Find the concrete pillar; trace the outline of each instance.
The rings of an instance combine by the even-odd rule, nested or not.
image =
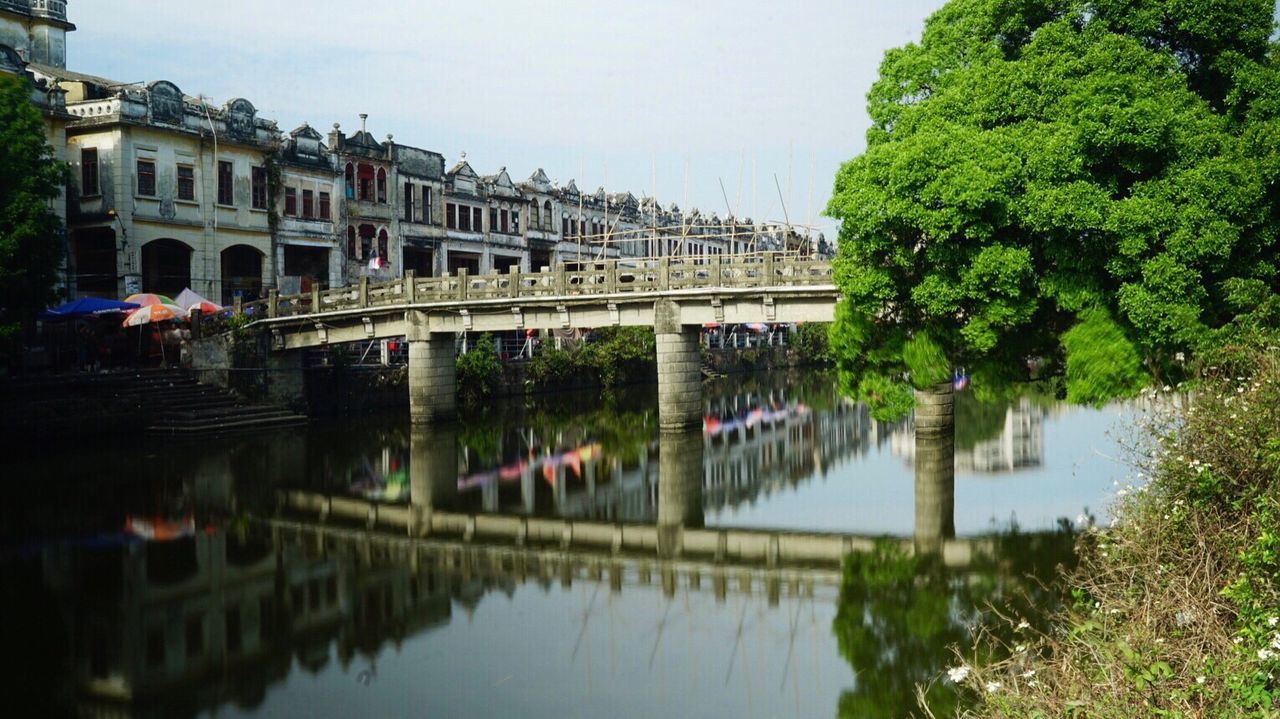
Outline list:
[[[661,556],[676,556],[682,547],[682,529],[687,528],[701,528],[704,524],[703,496],[704,476],[704,441],[700,430],[664,431],[660,434],[659,453],[659,475],[657,505],[658,549]]]
[[[660,300],[655,303],[655,326],[659,403],[659,422],[662,429],[675,429],[702,426],[701,356],[698,344],[699,328],[695,326],[686,327],[680,323],[679,307],[671,300]]]
[[[408,384],[410,399],[410,412],[412,423],[421,424],[452,419],[456,413],[456,380],[454,336],[447,333],[425,333],[424,337],[417,339],[410,335],[409,342]]]
[[[952,384],[943,383],[924,390],[916,390],[915,431],[915,527],[914,536],[917,552],[939,554],[945,540],[954,538],[954,409]]]

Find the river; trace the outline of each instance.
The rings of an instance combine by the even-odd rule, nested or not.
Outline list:
[[[1082,512],[1103,523],[1136,409],[1080,409],[1034,394],[993,405],[957,394],[953,486],[919,470],[911,422],[874,422],[864,408],[838,397],[830,373],[810,372],[725,378],[707,384],[704,430],[674,435],[658,432],[655,388],[635,386],[615,396],[566,394],[472,410],[457,424],[415,432],[402,417],[365,417],[266,434],[190,441],[151,437],[75,449],[43,447],[9,459],[0,528],[0,579],[13,669],[5,679],[9,694],[40,702],[41,714],[136,716],[415,716],[642,717],[904,716],[914,707],[913,686],[956,662],[947,647],[964,643],[997,595],[1031,619],[1054,599],[1038,585],[1070,562],[1071,527]],[[676,557],[674,561],[557,547],[495,548],[469,537],[415,544],[401,532],[384,544],[365,542],[363,526],[281,512],[281,490],[468,515],[568,518],[585,523],[842,535],[875,542],[875,551],[853,553],[843,566],[770,567]],[[962,563],[901,547],[928,536],[952,545],[989,548]],[[931,685],[928,698],[940,717],[958,700],[945,680]]]

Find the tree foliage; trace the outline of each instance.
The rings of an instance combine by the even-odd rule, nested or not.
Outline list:
[[[1256,307],[1277,291],[1277,179],[1280,175],[1280,54],[1270,39],[1273,5],[1259,0],[953,0],[928,19],[921,41],[887,52],[869,96],[867,150],[840,168],[827,213],[843,222],[835,271],[843,296],[831,337],[848,390],[865,398],[900,402],[903,377],[920,387],[935,379],[937,355],[980,376],[1024,374],[1028,358],[1042,358],[1048,371],[1066,371],[1069,394],[1088,401],[1136,392],[1135,357],[1143,375],[1167,378],[1182,366],[1174,360],[1214,347],[1221,328],[1239,312],[1240,282],[1248,283]],[[933,360],[917,367],[911,356]]]
[[[26,78],[0,73],[0,340],[13,335],[24,322],[32,319],[55,298],[53,288],[63,248],[58,236],[62,223],[50,206],[63,190],[66,176],[65,166],[57,160],[47,142],[41,113],[31,102],[32,87]]]

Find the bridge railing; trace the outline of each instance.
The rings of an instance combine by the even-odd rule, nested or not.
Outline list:
[[[267,299],[244,305],[238,311],[256,317],[274,318],[422,303],[612,294],[719,288],[750,288],[825,285],[833,283],[831,262],[766,251],[749,255],[714,255],[569,261],[538,272],[520,272],[518,266],[504,273],[473,275],[464,270],[438,277],[417,277],[410,271],[400,278],[374,284],[363,277],[357,285],[283,296],[272,291]],[[238,312],[229,308],[226,319]],[[208,319],[219,320],[221,313]]]

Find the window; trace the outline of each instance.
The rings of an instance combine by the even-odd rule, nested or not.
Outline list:
[[[297,192],[295,188],[290,187],[285,189],[285,204],[284,215],[293,217],[297,215]]]
[[[431,188],[427,186],[422,186],[422,221],[429,224],[432,222],[431,193]]]
[[[503,209],[500,213],[500,224],[501,232],[505,234],[509,233],[509,210]]]
[[[561,234],[566,238],[570,235],[569,228],[569,222],[568,218],[562,218],[562,229]]]
[[[404,218],[407,222],[415,220],[414,209],[415,189],[413,183],[405,182],[402,197],[404,204]]]
[[[267,209],[267,173],[265,167],[252,167],[251,174],[252,195],[251,199],[253,209]]]
[[[137,160],[136,166],[137,170],[137,194],[141,196],[154,197],[156,193],[155,170],[155,163],[151,160]]]
[[[177,166],[177,199],[181,200],[194,201],[195,197],[194,188],[194,168],[190,165],[180,165]]]
[[[311,219],[315,217],[314,191],[310,190],[302,190],[302,215],[304,218]]]
[[[539,205],[535,201],[532,206],[531,213],[531,227],[536,229],[539,225],[540,219]]]
[[[373,198],[373,184],[374,174],[372,166],[362,163],[358,165],[356,173],[357,177],[357,199],[361,201],[371,201]]]
[[[353,166],[350,162],[345,166],[345,197],[350,200],[354,198],[355,178]]]
[[[458,205],[451,203],[446,203],[446,224],[448,229],[458,229]]]
[[[458,213],[457,228],[462,231],[471,231],[471,216],[472,218],[471,208],[464,206],[457,206]]]
[[[511,215],[512,219],[512,230],[513,234],[520,234],[520,218],[518,210],[513,210]]]
[[[354,227],[349,226],[347,230],[347,252],[348,258],[357,258],[356,231]]]
[[[100,191],[99,184],[98,152],[96,148],[81,148],[81,196],[89,196],[98,195]]]
[[[478,232],[483,232],[482,223],[482,211],[480,207],[472,208],[472,219],[473,231]]]
[[[233,184],[232,163],[228,161],[218,161],[217,188],[217,203],[223,205],[233,205]]]
[[[489,232],[497,232],[499,228],[497,216],[497,208],[490,208],[489,213]]]
[[[544,202],[543,210],[543,228],[548,231],[551,231],[553,219],[552,216],[552,209],[550,201],[548,200]]]
[[[359,226],[360,246],[361,257],[369,257],[372,252],[372,244],[375,233],[375,228],[371,225],[367,224],[363,224]]]
[[[378,255],[382,262],[382,266],[386,267],[390,265],[390,258],[388,252],[388,235],[385,229],[379,231],[378,236]]]
[[[385,170],[379,167],[377,174],[377,202],[382,203],[386,203],[387,199],[387,178]]]
[[[318,217],[326,221],[331,221],[330,193],[321,191],[319,194],[318,203]]]

